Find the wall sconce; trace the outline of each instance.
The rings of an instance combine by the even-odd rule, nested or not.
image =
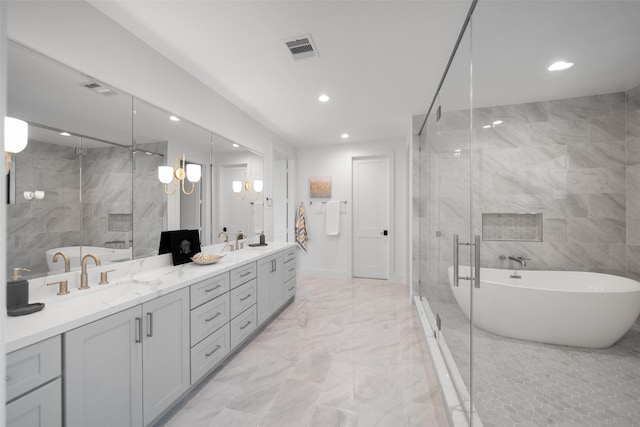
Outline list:
[[[36,190],[34,191],[24,191],[23,195],[26,200],[31,200],[35,199],[37,200],[41,200],[45,197],[45,192]]]
[[[244,182],[240,181],[232,181],[232,188],[237,200],[244,200],[248,193],[251,200],[255,200],[259,197],[259,193],[263,191],[263,180],[253,180],[253,192],[252,189],[252,185],[251,181],[245,178]]]
[[[178,156],[176,156],[173,169],[171,166],[158,166],[158,178],[164,185],[164,191],[167,195],[171,195],[175,193],[177,189],[176,185],[178,180],[181,181],[181,187],[182,191],[185,195],[189,195],[194,192],[196,183],[201,179],[201,166],[196,164],[186,164],[185,155],[183,152],[181,166],[179,166]],[[185,179],[192,183],[191,191],[187,192],[185,188]],[[167,184],[171,183],[173,180],[173,189],[170,193],[168,190]]]
[[[24,150],[27,145],[28,139],[28,125],[25,121],[9,117],[4,117],[4,138],[5,158],[6,174],[9,174],[12,160],[11,156]]]

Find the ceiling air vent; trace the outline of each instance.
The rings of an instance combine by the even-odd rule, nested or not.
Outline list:
[[[118,93],[113,90],[112,89],[102,85],[93,81],[88,81],[90,82],[83,83],[80,85],[102,95],[109,96],[115,95]]]
[[[318,57],[317,50],[311,37],[309,34],[287,39],[284,40],[287,48],[291,54],[294,60],[298,60],[311,58]]]

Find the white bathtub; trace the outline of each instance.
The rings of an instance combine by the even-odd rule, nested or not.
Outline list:
[[[640,313],[640,283],[634,280],[612,275],[586,272],[546,271],[519,271],[521,279],[511,278],[512,270],[482,268],[480,288],[473,288],[473,307],[474,325],[489,332],[507,337],[553,344],[584,347],[605,348],[614,344],[631,328]],[[470,318],[470,286],[468,280],[459,280],[459,287],[453,287],[453,266],[448,271],[450,285],[456,301],[466,316]],[[460,276],[469,276],[469,267],[460,266]]]
[[[53,256],[58,252],[63,252],[69,257],[71,270],[79,270],[81,267],[81,260],[84,255],[92,253],[98,256],[102,264],[104,265],[119,261],[132,259],[132,248],[122,249],[117,249],[101,247],[85,246],[72,246],[70,247],[63,247],[50,249],[45,252],[48,268],[50,274],[56,274],[64,271],[65,265],[63,257],[59,257],[57,262],[53,262]],[[93,265],[92,259],[89,265]]]

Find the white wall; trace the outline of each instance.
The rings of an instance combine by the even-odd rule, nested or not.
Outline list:
[[[4,117],[6,113],[6,102],[7,94],[6,77],[7,73],[6,64],[6,54],[7,50],[6,39],[6,27],[5,23],[6,13],[6,2],[0,0],[0,117],[4,122]],[[0,227],[4,231],[3,236],[6,236],[6,202],[6,181],[4,181],[0,188]],[[3,237],[0,241],[0,271],[6,272],[6,238]],[[2,285],[0,295],[0,305],[4,310],[6,294],[4,291],[6,288],[6,277],[2,277],[0,281]],[[6,372],[5,363],[5,350],[0,351],[0,372]],[[0,317],[0,342],[4,343],[4,315]],[[0,386],[0,402],[5,402],[6,385],[3,381]],[[3,425],[5,418],[5,405],[0,403],[0,425]],[[4,132],[0,132],[0,146],[1,152],[4,152]],[[4,174],[4,165],[2,173]]]
[[[264,155],[265,167],[265,195],[271,196],[271,163],[273,149],[293,155],[294,148],[204,84],[154,50],[89,4],[82,1],[46,1],[42,2],[16,1],[7,3],[8,21],[7,30],[9,38],[49,57],[150,103],[174,113]],[[179,208],[179,198],[173,198],[174,206],[169,208],[169,212],[174,214]],[[268,238],[273,226],[265,223],[265,230]],[[272,212],[265,212],[265,221],[272,220]],[[177,152],[190,151],[181,147]],[[194,162],[198,159],[187,154]],[[170,156],[175,151],[170,147]]]
[[[332,145],[298,148],[296,164],[296,210],[302,200],[306,209],[306,218],[309,235],[308,250],[307,255],[300,251],[299,260],[300,273],[304,275],[316,275],[340,277],[351,277],[352,215],[352,158],[379,155],[388,155],[394,170],[394,186],[390,194],[393,222],[390,226],[391,256],[389,273],[391,280],[405,282],[407,267],[407,179],[407,156],[406,141],[394,143],[367,143]],[[309,176],[332,176],[332,200],[347,201],[347,205],[341,207],[341,232],[339,236],[327,236],[324,231],[324,215],[321,203],[317,202],[309,205]]]

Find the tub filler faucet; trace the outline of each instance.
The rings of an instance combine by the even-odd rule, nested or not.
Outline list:
[[[513,256],[509,256],[508,259],[512,261],[514,261],[520,263],[521,267],[526,267],[526,261],[528,261],[531,259],[528,259],[523,256],[519,256],[515,257]]]

